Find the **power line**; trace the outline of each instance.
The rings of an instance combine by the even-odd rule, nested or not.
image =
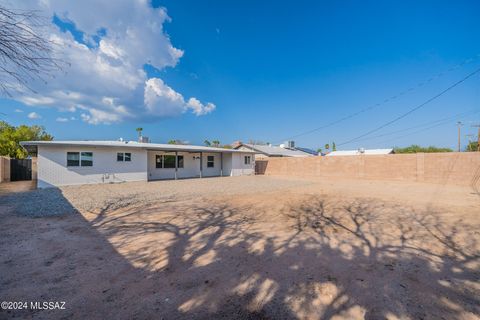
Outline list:
[[[429,127],[412,132],[411,133],[399,136],[379,142],[382,144],[392,141],[400,139],[406,137],[414,135],[418,133],[419,133],[444,125],[449,123],[447,122],[443,122],[445,123],[441,123],[433,125]]]
[[[427,131],[431,129],[439,127],[447,124],[451,124],[451,122],[449,121],[443,121],[443,122],[435,124],[426,128],[421,129],[416,131],[401,135],[396,137],[381,141],[380,144],[383,144],[391,141],[400,139],[406,137],[408,137],[421,132]],[[473,114],[477,113],[479,112],[476,112]],[[465,118],[461,118],[459,119],[463,119]]]
[[[395,95],[393,95],[383,100],[383,101],[362,109],[353,113],[326,124],[310,130],[301,133],[290,137],[285,139],[276,141],[277,142],[282,142],[287,140],[291,140],[301,136],[307,135],[320,130],[327,128],[344,121],[352,118],[358,115],[366,112],[381,106],[406,94],[412,93],[417,89],[445,75],[445,74],[455,70],[465,65],[474,61],[480,57],[480,54],[478,54],[473,57],[466,59],[460,63],[453,66],[448,69],[433,76],[426,80],[420,82],[406,90],[403,91]]]
[[[380,144],[383,144],[391,141],[396,140],[409,136],[435,128],[446,124],[450,124],[452,122],[442,122],[437,124],[436,124],[410,133],[392,138],[387,140],[381,141]]]
[[[434,124],[439,123],[444,124],[442,123],[447,122],[453,119],[457,119],[459,117],[467,115],[479,113],[480,111],[480,110],[472,110],[465,112],[456,114],[452,116],[428,122],[418,125],[390,132],[377,135],[370,137],[364,137],[366,138],[356,140],[356,142],[370,140],[390,135],[397,133],[401,133],[407,131],[418,128],[420,128]]]
[[[357,140],[380,130],[404,118],[423,107],[429,103],[435,100],[446,93],[464,82],[468,79],[472,77],[476,74],[480,72],[480,67],[474,71],[452,85],[427,100],[419,105],[415,107],[395,118],[361,135],[342,143],[336,145],[338,146],[348,144]]]

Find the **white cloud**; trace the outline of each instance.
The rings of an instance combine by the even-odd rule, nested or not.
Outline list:
[[[212,103],[208,103],[204,106],[198,99],[194,98],[190,98],[187,104],[187,107],[191,109],[193,113],[199,116],[207,114],[215,110],[216,106]]]
[[[68,118],[62,117],[57,117],[56,120],[58,122],[68,122],[69,120]]]
[[[41,117],[38,113],[34,112],[31,112],[26,116],[30,119],[40,119]]]
[[[15,109],[14,112],[19,113],[23,113],[24,111],[20,109]]]
[[[53,23],[47,30],[49,38],[57,44],[55,56],[70,64],[45,82],[39,81],[30,84],[37,94],[25,91],[14,98],[30,106],[49,106],[60,111],[81,112],[81,119],[91,124],[114,123],[129,120],[153,120],[165,117],[177,116],[189,111],[197,115],[203,115],[215,110],[213,103],[202,104],[197,98],[190,98],[187,103],[182,95],[167,85],[159,78],[149,78],[143,68],[146,63],[160,70],[170,67],[175,67],[185,52],[173,46],[168,35],[163,31],[163,23],[170,21],[165,8],[153,8],[148,0],[125,0],[113,2],[105,0],[65,1],[61,0],[30,0],[10,5],[16,8],[21,5],[29,9],[38,9],[48,16],[57,15],[60,19],[74,23],[77,29],[83,31],[86,44],[76,41],[71,32],[62,32]],[[99,29],[104,31],[99,37]]]
[[[161,79],[153,78],[147,81],[145,86],[144,97],[145,104],[149,114],[159,117],[175,116],[190,110],[198,116],[207,114],[211,112],[215,109],[215,105],[211,103],[204,105],[196,98],[190,98],[186,103],[183,96],[164,83]]]

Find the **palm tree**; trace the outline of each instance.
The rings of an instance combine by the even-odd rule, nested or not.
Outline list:
[[[335,142],[332,142],[332,151],[336,151],[336,146]]]
[[[136,129],[136,130],[138,134],[139,137],[143,136],[142,135],[143,128],[139,127],[137,128]]]
[[[212,142],[213,146],[218,147],[220,145],[220,141],[218,140],[213,140]]]
[[[177,144],[177,140],[172,139],[167,142],[169,144],[173,144],[173,145]]]
[[[209,140],[205,140],[204,142],[205,146],[211,146],[211,144]]]
[[[330,149],[330,145],[328,144],[329,143],[325,144],[325,149],[328,150]]]

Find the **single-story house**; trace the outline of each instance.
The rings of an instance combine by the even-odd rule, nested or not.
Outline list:
[[[130,141],[25,141],[20,144],[30,152],[36,152],[38,157],[38,179],[37,186],[41,188],[69,185],[122,182],[131,181],[148,181],[152,180],[202,177],[250,175],[254,174],[254,152],[246,150],[237,150],[189,145],[178,145],[149,143]]]
[[[393,154],[395,153],[393,149],[367,149],[359,148],[361,149],[353,150],[335,151],[329,152],[331,153],[326,154],[326,156],[344,156],[365,155],[380,155]]]
[[[255,152],[256,159],[266,158],[271,157],[306,157],[315,156],[311,153],[307,152],[294,148],[288,148],[283,145],[282,146],[264,145],[249,144],[243,143],[238,143],[234,148],[235,150],[244,151],[251,151]]]

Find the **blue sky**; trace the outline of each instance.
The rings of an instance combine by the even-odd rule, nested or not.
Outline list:
[[[217,139],[224,143],[240,140],[257,140],[275,143],[346,116],[364,108],[380,103],[377,107],[328,128],[294,138],[298,145],[316,148],[335,141],[338,145],[382,124],[418,105],[480,67],[480,3],[476,1],[365,1],[299,1],[282,4],[276,1],[154,1],[153,7],[165,7],[171,21],[164,20],[162,41],[183,52],[168,62],[156,64],[156,68],[148,66],[149,57],[144,58],[146,79],[157,78],[182,95],[182,112],[165,114],[156,110],[155,116],[117,117],[109,124],[91,124],[94,114],[81,115],[87,109],[67,111],[65,106],[35,104],[29,105],[10,99],[0,100],[0,106],[6,120],[14,124],[42,124],[58,139],[135,139],[135,127],[143,127],[146,135],[156,142],[164,142],[170,139],[180,139],[199,144],[205,139]],[[339,146],[339,149],[403,146],[413,144],[455,147],[457,139],[456,120],[464,120],[462,139],[466,141],[465,135],[477,131],[469,125],[480,121],[480,78],[477,74],[443,96],[402,120],[372,135],[379,135],[395,131],[399,133]],[[84,32],[80,28],[89,22],[79,15],[65,14],[66,9],[50,8],[57,16],[54,27],[61,26],[59,33],[73,32],[75,41],[86,43],[93,52],[102,38],[112,34],[108,27],[117,17],[108,17],[109,22]],[[209,101],[215,105],[214,111],[186,112],[192,108],[187,102],[189,97],[196,97],[204,109]],[[437,127],[416,133],[419,129],[401,132],[400,130],[446,118],[450,118]],[[412,91],[386,103],[382,103],[385,99],[413,87]],[[127,108],[136,101],[133,94],[120,100]],[[116,89],[113,84],[105,88],[113,98]],[[34,111],[42,118],[30,119],[26,115]],[[84,33],[91,36],[91,41],[81,40]],[[162,109],[163,100],[158,100],[155,105]],[[162,61],[163,56],[151,56]],[[418,85],[433,77],[433,81]],[[69,121],[57,122],[58,117]],[[130,23],[142,23],[139,19]]]

